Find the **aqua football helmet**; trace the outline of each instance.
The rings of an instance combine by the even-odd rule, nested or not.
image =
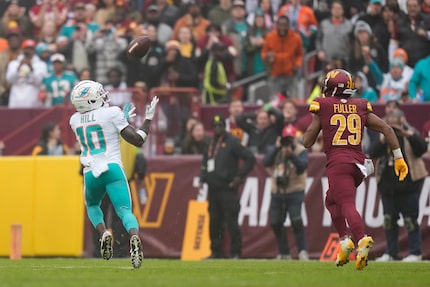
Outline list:
[[[110,93],[103,89],[103,85],[97,82],[89,80],[85,80],[78,83],[73,89],[71,93],[71,101],[75,108],[78,112],[83,113],[100,108],[100,107],[107,106],[108,100],[108,94]]]

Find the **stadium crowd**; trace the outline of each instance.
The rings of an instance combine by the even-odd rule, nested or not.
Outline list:
[[[319,79],[308,84],[316,86],[310,94],[301,95],[297,84],[307,76],[304,72],[327,71],[333,68],[345,68],[353,74],[357,87],[356,97],[362,97],[374,103],[385,103],[392,100],[413,103],[430,102],[430,74],[425,72],[430,66],[430,0],[373,0],[367,1],[255,0],[251,1],[231,0],[186,0],[180,1],[158,0],[37,0],[30,1],[7,0],[0,2],[0,104],[12,108],[36,108],[67,104],[72,87],[80,80],[91,79],[102,83],[110,92],[111,104],[122,106],[131,101],[146,101],[147,92],[156,87],[182,87],[195,88],[202,96],[202,103],[216,105],[238,99],[244,104],[249,103],[247,84],[239,88],[234,82],[267,71],[268,99],[258,115],[246,120],[254,123],[258,132],[276,123],[274,112],[283,113],[283,102],[286,98],[300,104],[319,96]],[[185,124],[182,134],[177,136],[180,126],[191,112],[179,106],[175,97],[170,97],[168,103],[162,103],[160,117],[164,122],[167,138],[176,137],[176,147],[181,147],[186,134]],[[145,34],[151,39],[151,49],[141,61],[127,58],[125,49],[132,39]],[[304,60],[311,52],[316,56],[310,60]],[[239,113],[231,117],[233,126]],[[159,131],[163,131],[163,123],[159,121]],[[192,136],[187,136],[188,145]],[[197,137],[203,138],[201,131]],[[259,147],[259,153],[265,152]]]

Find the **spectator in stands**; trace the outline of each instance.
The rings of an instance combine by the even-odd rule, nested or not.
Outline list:
[[[420,3],[419,0],[407,0],[407,17],[399,17],[397,20],[397,33],[394,39],[398,42],[398,46],[404,49],[408,55],[408,65],[413,68],[418,61],[419,60],[429,55],[430,55],[430,40],[428,35],[430,28],[430,23],[421,11]]]
[[[430,55],[418,61],[415,66],[412,76],[409,83],[408,89],[410,97],[412,98],[414,102],[430,102]]]
[[[246,77],[248,74],[248,66],[246,54],[244,50],[244,43],[247,35],[248,35],[250,28],[249,24],[246,21],[246,14],[244,1],[239,0],[235,0],[232,5],[231,14],[231,18],[225,21],[222,25],[223,33],[232,39],[235,48],[238,54],[234,61],[234,70],[237,77],[240,78]]]
[[[261,8],[261,2],[263,2],[263,0],[246,0],[246,12],[248,15],[252,13],[258,9],[260,6]],[[277,11],[280,9],[282,3],[283,3],[287,2],[283,0],[271,0],[266,2],[270,2],[271,10],[274,14],[273,13],[272,17],[275,21]]]
[[[43,103],[39,100],[38,96],[43,78],[47,75],[47,65],[42,61],[39,58],[35,53],[36,41],[29,39],[27,39],[22,42],[21,46],[23,54],[19,55],[16,60],[11,61],[7,67],[6,75],[6,79],[11,85],[9,100],[9,108],[32,108],[41,107]]]
[[[408,65],[408,55],[406,51],[402,48],[398,48],[394,50],[392,54],[392,57],[390,57],[390,60],[396,58],[400,60],[404,63],[404,69],[403,67],[402,77],[404,77],[409,80],[410,80],[414,71],[414,69],[409,66]]]
[[[227,48],[227,52],[222,62],[224,69],[227,75],[227,81],[232,82],[236,79],[236,75],[234,70],[233,65],[234,58],[238,56],[238,53],[231,38],[223,34],[222,31],[221,26],[214,24],[210,24],[207,28],[206,32],[206,36],[201,39],[197,42],[198,54],[200,54],[198,61],[199,71],[203,73],[204,67],[208,60],[211,53],[211,47],[216,43],[220,43],[224,44]]]
[[[17,23],[12,23],[12,25],[7,32],[6,36],[9,48],[4,51],[0,53],[0,105],[4,106],[8,106],[10,88],[10,84],[6,80],[6,71],[9,63],[17,58],[21,51],[21,43],[22,39],[21,38],[22,32],[20,28],[15,24]]]
[[[366,76],[363,72],[359,71],[354,77],[354,80],[356,92],[352,95],[352,97],[359,98],[363,98],[372,103],[377,103],[379,100],[378,93],[373,88],[368,85],[367,77]]]
[[[165,50],[165,57],[160,64],[163,70],[162,79],[161,85],[173,87],[193,87],[198,88],[198,72],[196,63],[191,59],[183,57],[180,53],[180,46],[179,41],[171,40],[166,43]]]
[[[149,90],[160,85],[160,81],[164,68],[160,65],[164,58],[164,46],[158,42],[157,37],[157,29],[154,25],[149,25],[145,27],[143,32],[147,35],[151,42],[151,47],[146,56],[139,61],[127,58],[125,49],[120,55],[120,59],[126,64],[126,81],[128,86],[134,86],[135,82],[140,81],[144,81],[146,84]],[[137,33],[134,37],[138,37]]]
[[[107,21],[112,21],[114,24],[116,29],[119,36],[125,36],[126,32],[129,27],[130,23],[134,22],[136,23],[140,23],[142,19],[142,15],[137,11],[130,9],[129,0],[115,0],[115,11],[108,15]]]
[[[245,132],[249,135],[249,138],[247,146],[254,154],[266,154],[268,148],[275,145],[278,135],[278,131],[276,125],[271,123],[269,112],[263,109],[259,109],[252,112],[246,112],[236,117],[236,122],[239,127]]]
[[[352,73],[355,74],[359,71],[362,71],[367,77],[370,86],[376,89],[377,85],[374,78],[369,75],[369,71],[366,64],[363,54],[363,49],[368,50],[372,59],[384,73],[388,71],[388,57],[387,52],[383,50],[382,46],[372,38],[372,30],[369,24],[361,20],[356,23],[354,30],[354,38],[348,65]]]
[[[392,168],[393,162],[393,157],[384,137],[380,137],[378,141],[371,146],[369,153],[372,159],[377,159],[377,163],[376,176],[381,197],[384,215],[384,226],[386,241],[386,249],[383,255],[376,260],[378,261],[387,261],[396,260],[398,255],[399,225],[397,224],[401,214],[404,221],[404,225],[408,236],[408,246],[409,254],[401,261],[408,262],[412,262],[421,261],[421,230],[417,221],[419,213],[419,203],[420,193],[425,179],[428,173],[422,158],[422,156],[427,150],[427,144],[418,131],[409,125],[402,123],[403,112],[399,110],[393,112],[386,116],[386,122],[393,128],[400,143],[401,150],[410,169],[408,176],[402,181],[396,181],[397,176]]]
[[[197,65],[196,45],[195,41],[193,37],[192,32],[190,28],[186,26],[184,26],[179,29],[178,34],[178,41],[180,45],[180,52],[183,57],[192,59]]]
[[[99,4],[100,4],[100,6],[97,10],[94,17],[94,21],[100,26],[106,25],[105,24],[109,16],[115,12],[115,8],[116,8],[115,4],[115,0],[101,0]]]
[[[370,74],[372,77],[380,87],[380,101],[384,103],[389,100],[402,101],[409,101],[408,90],[408,85],[409,79],[402,77],[402,74],[404,66],[402,60],[395,58],[390,63],[390,68],[389,73],[383,73],[375,61],[372,60],[369,49],[363,49],[363,54],[366,62],[369,68]]]
[[[26,9],[23,5],[23,0],[11,0],[8,2],[8,6],[4,14],[0,20],[0,37],[5,35],[8,29],[10,24],[15,23],[21,28],[23,36],[26,38],[30,38],[33,37],[33,27],[29,18],[26,14]]]
[[[57,41],[58,33],[56,29],[55,22],[52,20],[46,20],[41,28],[40,32],[37,38],[38,42],[38,44],[43,43],[47,45],[49,50],[55,53],[57,50]]]
[[[124,71],[125,69],[124,65],[118,58],[121,52],[127,48],[128,42],[126,39],[119,35],[115,27],[114,23],[110,20],[108,20],[105,26],[101,29],[97,31],[88,48],[88,51],[95,54],[95,79],[101,83],[106,84],[108,80],[107,75],[109,70],[115,67],[117,67]]]
[[[270,79],[269,79],[271,94],[274,98],[280,92],[288,94],[291,97],[296,97],[295,79],[303,61],[303,50],[302,41],[299,35],[291,29],[289,27],[289,19],[287,16],[281,15],[277,21],[275,30],[269,33],[266,37],[261,53],[263,60],[265,60],[270,68]]]
[[[385,4],[382,8],[382,21],[377,22],[373,28],[373,32],[374,36],[381,45],[383,47],[384,51],[388,52],[390,57],[390,41],[395,34],[395,23],[397,14],[395,12],[393,7]]]
[[[113,67],[108,70],[107,75],[108,82],[104,85],[104,89],[109,92],[110,103],[115,106],[123,107],[126,103],[130,103],[132,99],[131,91],[127,90],[127,85],[123,78],[123,74],[121,70],[117,67]]]
[[[38,155],[56,156],[69,154],[69,149],[66,144],[62,141],[61,136],[61,130],[58,124],[52,122],[48,122],[43,126],[39,142],[33,149],[32,154],[33,156]]]
[[[286,4],[279,9],[278,14],[278,18],[282,15],[286,16],[290,21],[290,29],[300,34],[305,51],[310,51],[314,45],[313,41],[318,28],[318,23],[315,16],[313,11],[310,7],[300,4],[300,0],[290,0],[288,4]]]
[[[284,225],[287,214],[290,216],[292,229],[295,237],[295,241],[298,251],[298,256],[299,260],[308,260],[307,245],[304,226],[301,214],[303,202],[304,204],[308,161],[308,152],[306,148],[296,140],[296,131],[294,126],[290,125],[285,127],[282,133],[281,139],[276,142],[276,146],[272,146],[263,159],[263,164],[271,168],[272,186],[270,209],[270,219],[272,230],[276,238],[279,254],[277,258],[287,260],[291,258],[286,229]]]
[[[228,56],[227,51],[227,47],[223,44],[218,42],[211,45],[211,55],[205,65],[203,76],[203,97],[202,102],[214,105],[227,102],[231,85],[228,81],[227,74],[224,68],[223,63],[224,59]]]
[[[187,4],[187,13],[182,17],[178,19],[174,27],[173,32],[172,39],[176,40],[178,39],[179,29],[184,26],[188,27],[192,30],[193,38],[197,41],[203,38],[206,34],[206,29],[208,25],[209,27],[210,22],[202,16],[201,11],[201,0],[190,0]]]
[[[89,47],[93,37],[93,33],[88,31],[87,24],[82,22],[78,22],[75,26],[73,30],[73,34],[71,39],[69,39],[65,36],[60,36],[57,41],[58,43],[58,52],[65,55],[67,63],[71,64],[78,73],[83,69],[91,67],[91,63],[89,55]]]
[[[161,15],[160,18],[160,22],[168,24],[172,29],[179,18],[179,9],[175,5],[171,4],[166,0],[156,0],[155,2],[159,9]],[[145,13],[142,14],[145,15]]]
[[[146,26],[147,25],[152,25],[157,28],[157,42],[163,45],[169,40],[170,40],[173,34],[173,29],[168,24],[161,22],[161,16],[160,11],[157,5],[151,5],[147,8],[146,13],[146,17],[144,18]]]
[[[236,121],[237,117],[243,114],[244,110],[244,105],[241,99],[236,98],[232,98],[229,103],[228,110],[228,115],[226,119],[225,118],[226,126],[226,131],[238,138],[243,146],[247,146],[249,138],[249,135],[239,127]]]
[[[56,105],[60,105],[68,102],[68,97],[71,91],[75,84],[77,84],[78,80],[75,74],[65,70],[66,65],[66,61],[65,56],[59,53],[55,53],[50,57],[50,61],[53,67],[53,72],[48,76],[43,79],[42,85],[42,90],[39,95],[39,99],[43,101],[46,107],[51,107]]]
[[[73,19],[61,27],[59,34],[59,42],[65,41],[69,41],[76,40],[75,37],[77,37],[78,32],[83,30],[83,26],[85,26],[85,33],[86,33],[85,37],[86,41],[90,42],[92,37],[95,33],[100,27],[97,23],[94,22],[87,19],[86,10],[86,0],[76,0],[71,4],[73,15]]]
[[[316,36],[316,49],[318,52],[318,58],[324,65],[330,62],[334,58],[341,58],[348,62],[350,56],[349,52],[351,45],[350,35],[353,28],[352,24],[349,20],[344,18],[344,7],[342,1],[336,0],[331,3],[331,10],[330,8],[331,17],[322,21]]]
[[[383,22],[382,15],[382,0],[370,0],[367,8],[367,12],[358,19],[358,21],[363,21],[367,23],[371,28],[372,29],[377,24]]]
[[[218,5],[217,5],[209,11],[208,18],[209,21],[214,25],[220,25],[231,17],[232,1],[233,0],[220,0]]]
[[[423,0],[421,4],[422,13],[426,15],[428,17],[430,17],[430,0]]]
[[[257,15],[263,17],[263,23],[265,28],[269,31],[273,29],[275,25],[275,18],[277,11],[278,10],[273,10],[273,8],[270,0],[259,0],[257,9],[253,10],[252,12],[248,13],[247,20],[248,24],[252,27],[255,23],[255,18]]]
[[[261,55],[261,51],[264,44],[265,39],[266,35],[270,32],[270,28],[267,27],[265,22],[264,15],[264,11],[260,9],[255,12],[254,21],[251,25],[249,32],[245,41],[244,48],[247,54],[248,58],[248,70],[252,76],[266,71],[266,67]]]
[[[183,141],[181,150],[181,154],[197,154],[202,155],[206,153],[211,140],[211,138],[209,134],[205,132],[204,126],[202,122],[199,121],[192,125],[189,131],[185,137]]]
[[[43,0],[42,3],[34,5],[29,12],[30,19],[34,27],[34,36],[38,37],[40,32],[46,21],[53,21],[55,29],[54,30],[58,32],[67,19],[67,15],[68,11],[64,4],[58,0]]]
[[[78,75],[79,81],[87,80],[91,80],[92,79],[91,76],[91,72],[89,68],[85,68],[81,70]]]

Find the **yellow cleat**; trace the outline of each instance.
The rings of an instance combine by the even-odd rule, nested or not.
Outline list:
[[[342,266],[348,263],[349,261],[350,255],[352,251],[353,251],[355,247],[353,242],[350,237],[343,237],[345,238],[340,241],[340,246],[338,255],[337,256],[336,265],[337,267]]]
[[[368,259],[368,254],[371,248],[373,247],[374,243],[373,238],[369,236],[364,236],[358,243],[356,259],[356,270],[360,270],[364,269],[367,265]]]

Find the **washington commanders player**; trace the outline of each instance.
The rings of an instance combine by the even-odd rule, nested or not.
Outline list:
[[[71,92],[71,101],[77,111],[71,117],[69,123],[76,136],[81,148],[80,160],[84,168],[83,172],[84,180],[84,194],[88,217],[95,228],[101,235],[101,255],[103,259],[108,260],[113,256],[113,237],[106,227],[103,213],[100,207],[103,198],[107,193],[115,209],[125,228],[130,233],[130,245],[131,261],[134,268],[138,268],[142,265],[143,256],[142,245],[139,236],[139,227],[137,219],[133,214],[129,185],[124,170],[120,150],[120,136],[130,143],[138,147],[142,146],[146,140],[149,133],[150,123],[154,116],[158,100],[155,96],[146,108],[145,120],[141,129],[137,130],[128,123],[128,119],[136,115],[134,112],[135,108],[132,104],[126,104],[123,110],[115,106],[110,107],[108,103],[108,93],[99,82],[85,80],[78,83]]]
[[[355,86],[351,74],[343,69],[336,69],[328,72],[321,86],[322,97],[314,100],[309,107],[309,111],[314,114],[312,122],[304,134],[303,142],[305,147],[310,148],[315,142],[320,131],[322,130],[323,138],[323,148],[327,158],[326,173],[328,178],[329,188],[326,194],[325,205],[331,215],[332,220],[341,240],[339,252],[337,256],[336,265],[341,266],[349,262],[350,253],[356,248],[356,269],[361,271],[367,264],[368,254],[374,243],[372,237],[365,234],[362,219],[355,206],[355,195],[356,189],[364,179],[373,172],[373,165],[370,160],[366,160],[361,144],[364,125],[377,132],[383,133],[393,152],[395,160],[394,169],[401,182],[408,175],[408,167],[401,152],[399,143],[392,128],[380,118],[374,114],[370,103],[364,99],[351,97],[355,91]],[[347,223],[352,237],[351,239],[348,229]]]

